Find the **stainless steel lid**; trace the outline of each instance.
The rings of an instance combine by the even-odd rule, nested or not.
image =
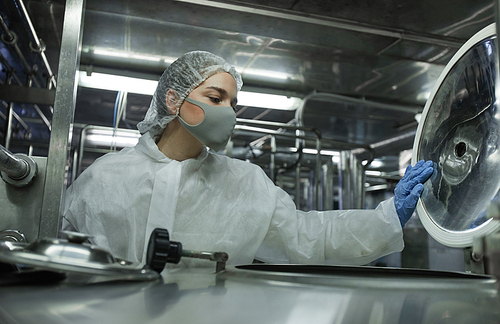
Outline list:
[[[474,237],[489,234],[500,227],[500,222],[487,218],[486,210],[491,200],[498,199],[500,184],[500,114],[497,101],[498,65],[496,54],[498,46],[495,25],[491,24],[475,35],[458,51],[445,68],[438,80],[424,109],[414,142],[412,164],[420,160],[433,160],[436,171],[424,185],[424,191],[417,205],[417,211],[424,226],[430,235],[442,244],[453,247],[464,247],[472,245]]]
[[[115,258],[106,250],[84,242],[89,237],[83,234],[68,232],[62,232],[66,235],[67,239],[41,239],[29,244],[3,244],[0,250],[0,261],[2,262],[62,272],[74,272],[93,275],[118,276],[120,279],[133,280],[148,280],[155,279],[159,277],[158,273],[148,268],[140,268],[138,264],[133,263]]]

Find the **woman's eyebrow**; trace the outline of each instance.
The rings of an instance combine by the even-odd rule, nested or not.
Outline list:
[[[212,89],[218,91],[222,97],[229,97],[228,93],[225,89],[218,87],[214,86],[210,86],[206,88],[208,89]],[[237,98],[233,98],[231,101],[231,106],[236,107],[237,103]]]

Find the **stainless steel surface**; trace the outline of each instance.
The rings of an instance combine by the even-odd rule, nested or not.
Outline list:
[[[139,268],[139,264],[135,264],[114,258],[107,250],[85,243],[77,243],[62,239],[41,239],[26,245],[24,249],[0,250],[0,262],[34,268],[58,272],[70,272],[91,275],[113,276],[123,280],[153,280],[158,278],[158,273],[148,268]]]
[[[74,118],[77,85],[76,80],[76,74],[79,64],[85,0],[67,0],[65,10],[64,25],[61,46],[61,52],[58,73],[58,81],[59,85],[56,91],[54,107],[54,114],[52,118],[52,127],[49,152],[47,162],[47,173],[42,202],[42,215],[40,221],[40,237],[58,237],[58,232],[62,201],[66,189],[65,178],[66,160],[68,156],[68,143],[72,134],[72,125]]]
[[[325,119],[336,118],[340,123],[329,129],[338,141],[370,144],[399,134],[399,128],[412,121],[410,111],[423,106],[436,78],[458,47],[476,31],[493,21],[492,2],[488,0],[470,1],[444,1],[438,5],[428,0],[420,2],[385,0],[377,4],[347,1],[264,1],[260,0],[238,1],[177,1],[164,4],[149,0],[140,4],[126,4],[116,0],[104,1],[91,0],[87,3],[82,51],[82,62],[89,71],[141,76],[150,79],[157,79],[165,67],[180,54],[193,49],[208,50],[225,57],[242,72],[246,87],[260,91],[305,97],[314,92],[332,96],[330,104],[321,115],[311,116],[308,123],[314,126],[322,124]],[[56,67],[59,55],[64,1],[23,0],[34,29],[47,45],[47,61]],[[106,94],[101,93],[90,109],[87,105],[88,98],[77,98],[82,110],[81,123],[112,126],[112,107],[107,104]],[[25,48],[31,37],[29,26],[17,16],[22,16],[9,0],[2,0],[4,4],[2,12],[10,29],[15,30]],[[288,122],[294,117],[281,112],[267,112],[254,107],[247,107],[244,118],[283,122]],[[356,122],[344,115],[339,100],[346,101],[367,119]],[[408,113],[389,116],[376,108],[381,105],[400,107]],[[37,62],[38,54],[25,53],[30,64],[39,63],[40,75],[48,74],[43,62]],[[134,111],[130,109],[127,114],[137,115],[129,127],[134,128],[145,112],[147,104]],[[365,108],[356,109],[353,100],[366,101]],[[17,62],[11,62],[18,72],[22,70]],[[20,74],[18,78],[24,83],[25,76]],[[35,129],[41,126],[34,123],[30,127]]]
[[[492,221],[486,219],[486,209],[490,201],[499,195],[500,183],[500,174],[497,169],[500,164],[500,126],[496,95],[498,61],[496,55],[498,44],[493,25],[474,36],[460,51],[449,65],[446,75],[436,89],[424,112],[415,143],[413,160],[431,160],[435,162],[436,172],[424,185],[424,190],[420,203],[419,215],[428,216],[432,223],[447,236],[463,233],[471,233],[476,229],[484,228]],[[464,241],[462,246],[472,243]],[[437,234],[438,241],[443,239]],[[431,228],[430,234],[434,236]]]
[[[229,257],[227,253],[223,252],[217,252],[199,251],[187,250],[183,250],[181,255],[184,257],[203,259],[213,261],[217,262],[216,263],[216,273],[220,272],[226,268],[226,261],[227,263]]]
[[[187,51],[195,49],[207,50],[224,57],[242,73],[246,88],[259,92],[279,94],[304,98],[311,94],[329,96],[326,101],[311,100],[308,105],[309,114],[306,125],[323,130],[322,150],[345,149],[346,142],[351,147],[367,147],[388,138],[404,138],[399,146],[387,145],[381,154],[397,156],[400,149],[411,148],[411,131],[417,128],[413,116],[424,104],[440,72],[459,46],[479,29],[493,21],[491,1],[444,0],[437,5],[434,1],[424,0],[420,2],[385,0],[376,4],[343,0],[334,2],[293,0],[273,1],[252,0],[244,1],[174,1],[166,4],[151,0],[123,5],[123,1],[111,0],[106,1],[88,0],[86,9],[81,58],[82,70],[140,77],[155,81],[174,58]],[[29,78],[42,79],[51,75],[39,54],[30,52],[29,43],[34,29],[47,46],[45,53],[53,73],[63,76],[68,68],[59,71],[59,61],[69,64],[68,56],[60,56],[60,52],[69,53],[61,44],[65,0],[22,0],[32,25],[12,0],[1,0],[0,12],[9,30],[15,31],[19,38],[19,46],[30,66],[38,65],[38,75],[28,77],[22,73],[24,68],[13,49],[2,41],[0,49],[15,73],[14,79],[24,86]],[[17,116],[13,121],[13,130],[3,129],[4,139],[13,138],[13,152],[26,152],[31,146],[37,155],[48,156],[49,133],[46,121],[52,118],[51,107],[39,107],[44,114],[38,114],[35,106],[16,104],[12,106]],[[112,91],[89,91],[80,87],[77,98],[75,121],[80,124],[112,126],[116,93]],[[293,113],[253,107],[241,107],[241,118],[283,123],[290,123],[295,117]],[[144,115],[151,98],[147,96],[133,101],[129,92],[125,121],[121,119],[119,128],[134,128]],[[61,175],[49,171],[50,177],[56,179],[49,187],[52,196],[44,200],[44,215],[58,213],[59,188],[65,181]],[[235,149],[242,149],[260,136],[254,132],[242,132],[233,142]],[[84,166],[88,165],[99,155],[95,152],[85,157]],[[52,139],[67,135],[65,129],[60,136],[57,124]],[[306,149],[315,149],[315,141],[306,141]],[[303,160],[301,173],[313,166]],[[64,155],[62,145],[50,153]],[[56,170],[72,169],[60,163]],[[77,127],[74,135],[77,140],[81,127]],[[71,145],[71,150],[78,149],[76,140]],[[8,73],[0,70],[0,80]],[[268,161],[255,161],[265,167]]]
[[[26,243],[26,239],[25,235],[21,232],[17,230],[4,230],[0,231],[0,241],[5,241],[22,243]]]
[[[314,273],[291,267],[269,272],[250,267],[240,269],[232,267],[215,275],[212,269],[170,269],[162,272],[162,280],[137,283],[109,282],[97,282],[94,278],[69,276],[64,282],[30,286],[29,290],[21,282],[14,284],[1,281],[0,308],[0,321],[7,323],[91,323],[290,323],[392,323],[472,323],[497,324],[500,318],[500,301],[495,280],[483,277],[449,276],[430,276],[425,273],[371,273],[370,269],[356,271],[352,268],[332,267],[326,271]]]
[[[365,190],[364,186],[365,180],[365,169],[360,159],[351,151],[340,151],[339,176],[339,209],[345,210],[350,209],[363,209],[364,207]]]
[[[28,242],[32,242],[38,238],[41,209],[46,170],[46,157],[33,157],[37,167],[37,175],[29,186],[21,187],[15,187],[0,180],[0,204],[1,208],[0,225],[0,230],[17,230],[21,232],[25,235]]]
[[[38,173],[38,166],[33,158],[23,154],[17,154],[14,156],[24,163],[26,167],[23,173],[20,172],[17,174],[5,172],[0,172],[2,179],[7,183],[14,186],[18,187],[22,187],[27,186],[31,184]]]

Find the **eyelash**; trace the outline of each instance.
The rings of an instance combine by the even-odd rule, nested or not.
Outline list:
[[[215,97],[209,97],[209,99],[213,102],[217,104],[219,104],[223,101],[219,98]],[[232,106],[233,109],[236,113],[236,106]]]
[[[220,98],[214,97],[209,97],[211,101],[218,104],[222,102]]]

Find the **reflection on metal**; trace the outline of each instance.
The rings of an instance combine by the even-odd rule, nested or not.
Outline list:
[[[320,202],[321,200],[322,205],[320,210],[334,210],[334,202],[336,194],[334,190],[335,186],[334,179],[335,181],[335,167],[332,161],[332,159],[328,159],[326,163],[322,165],[322,176],[321,187],[322,189],[320,193],[321,197]]]
[[[30,268],[43,269],[60,272],[72,272],[93,275],[111,276],[119,278],[121,280],[153,280],[159,277],[158,273],[148,268],[140,269],[138,264],[134,264],[124,260],[116,259],[106,250],[83,242],[70,240],[71,236],[66,239],[41,239],[26,245],[21,249],[17,248],[13,250],[0,250],[0,261],[6,263],[16,265],[21,264],[23,268]]]
[[[27,241],[25,235],[21,232],[17,230],[4,230],[0,231],[0,241],[4,241],[22,243],[26,243]]]
[[[336,139],[351,143],[351,148],[344,147],[340,149],[352,149],[356,147],[365,149],[363,156],[369,156],[364,158],[369,160],[376,156],[392,155],[396,152],[411,148],[415,133],[417,124],[414,119],[415,114],[420,113],[423,108],[416,106],[405,106],[388,104],[328,93],[312,93],[304,98],[301,105],[297,110],[295,116],[301,126],[313,126],[321,130],[324,140],[325,148],[332,148],[339,147],[334,143],[328,144],[328,140]],[[364,151],[360,150],[357,154]]]
[[[322,26],[338,28],[353,31],[364,33],[397,38],[403,40],[408,40],[436,45],[455,47],[458,48],[463,44],[459,41],[450,37],[441,37],[436,35],[412,33],[399,29],[383,28],[358,22],[341,19],[328,18],[323,16],[317,16],[309,14],[299,14],[293,11],[276,9],[270,10],[257,7],[244,6],[214,1],[188,0],[181,0],[178,2],[183,2],[197,4],[216,8],[266,16],[277,18],[318,25]]]
[[[1,208],[0,215],[0,230],[17,230],[24,234],[28,242],[32,242],[38,238],[40,218],[46,170],[46,157],[32,157],[37,166],[37,175],[29,186],[21,187],[17,187],[0,180],[0,204]]]
[[[343,151],[340,153],[339,174],[339,210],[356,209],[364,209],[365,197],[365,189],[364,185],[365,181],[365,170],[359,159],[350,151]]]
[[[303,110],[306,105],[307,101],[314,99],[315,100],[321,100],[329,102],[350,103],[360,105],[367,106],[384,110],[390,110],[400,112],[405,112],[415,114],[422,112],[422,107],[416,106],[406,106],[390,104],[386,104],[378,102],[372,101],[346,96],[329,93],[318,93],[314,92],[303,99],[300,110]]]
[[[271,135],[271,147],[272,145],[273,138],[280,137],[288,138],[298,140],[315,141],[316,153],[316,167],[314,181],[314,203],[315,209],[319,210],[320,206],[320,183],[319,183],[321,172],[321,148],[322,136],[320,131],[316,128],[270,122],[253,120],[237,119],[237,124],[235,127],[235,131],[242,131],[253,132]],[[264,128],[258,128],[250,126],[244,124],[257,125],[264,127],[271,127],[278,128],[277,130]],[[306,131],[314,133],[314,137],[302,134]],[[271,156],[271,165],[274,169],[274,153]],[[296,130],[295,134],[286,133],[286,130]],[[271,176],[274,177],[274,170],[271,171]],[[296,187],[297,191],[300,190],[300,186]],[[296,199],[297,203],[300,199]]]
[[[275,173],[276,169],[275,161],[276,147],[276,138],[275,136],[271,136],[270,143],[271,148],[270,167],[270,177],[274,184],[276,181],[276,177]]]
[[[500,174],[498,170],[500,163],[500,115],[496,96],[498,79],[496,54],[498,46],[494,24],[479,32],[460,49],[444,70],[424,110],[414,143],[412,164],[421,159],[432,160],[435,164],[436,171],[424,185],[424,191],[417,207],[422,222],[429,234],[441,243],[453,247],[464,247],[472,245],[473,237],[490,233],[500,226],[498,223],[486,219],[486,207],[493,198],[498,197],[500,186]]]
[[[274,270],[257,266],[239,267],[231,266],[217,275],[212,269],[168,269],[163,272],[161,280],[133,283],[109,282],[99,282],[99,278],[69,275],[63,283],[44,281],[44,285],[28,286],[22,280],[34,280],[35,275],[13,278],[10,282],[0,277],[2,284],[0,322],[59,323],[63,317],[65,322],[76,323],[232,323],[313,323],[317,324],[346,323],[471,323],[498,324],[500,298],[496,289],[496,281],[487,277],[443,272],[431,273],[424,271],[389,271],[349,267],[326,267],[319,273],[315,267],[299,266],[277,266]]]
[[[12,120],[14,112],[13,110],[14,106],[14,102],[10,102],[6,107],[5,129],[5,148],[8,149],[10,148],[10,144],[12,131]],[[10,74],[7,74],[6,84],[9,85],[12,83],[12,76],[16,74],[14,74],[8,73]]]
[[[58,86],[56,92],[54,107],[54,111],[47,166],[47,172],[45,188],[43,196],[42,213],[40,221],[40,237],[57,237],[62,200],[65,192],[65,178],[66,162],[68,151],[68,142],[73,122],[77,87],[76,78],[79,63],[81,40],[83,29],[83,12],[85,0],[68,0],[66,4],[62,39],[59,66]]]
[[[80,134],[80,139],[78,147],[77,161],[73,173],[76,178],[82,171],[82,161],[85,151],[97,151],[101,153],[106,153],[114,151],[114,150],[135,145],[138,141],[140,134],[137,130],[123,129],[119,129],[112,127],[105,127],[101,126],[87,125],[82,130]],[[89,147],[104,147],[107,149],[93,149]]]

